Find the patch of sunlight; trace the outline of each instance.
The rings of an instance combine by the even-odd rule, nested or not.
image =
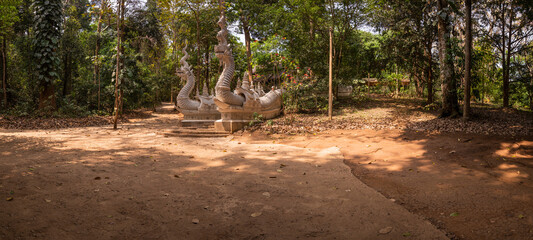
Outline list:
[[[503,163],[499,165],[498,168],[503,170],[516,169],[518,168],[518,166],[514,164],[511,164]]]
[[[529,175],[524,173],[522,173],[519,171],[500,171],[501,176],[500,179],[506,182],[509,182],[516,183],[524,179],[530,178],[529,177]]]

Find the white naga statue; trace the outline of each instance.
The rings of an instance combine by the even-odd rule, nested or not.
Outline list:
[[[177,75],[184,81],[186,81],[185,86],[180,91],[176,100],[176,109],[181,112],[184,116],[182,123],[203,123],[201,122],[211,123],[220,118],[220,112],[217,111],[217,107],[213,100],[214,96],[209,96],[206,84],[204,84],[202,95],[198,95],[198,88],[196,95],[199,100],[194,100],[190,98],[190,95],[193,90],[195,83],[195,78],[192,70],[186,60],[189,58],[189,54],[186,52],[187,44],[182,51],[184,55],[180,60],[181,68],[177,71]]]
[[[218,24],[221,28],[217,35],[219,43],[215,48],[215,54],[223,63],[223,71],[217,82],[215,89],[216,97],[214,100],[223,118],[215,122],[215,129],[218,131],[234,132],[242,128],[254,119],[254,113],[261,115],[265,119],[273,118],[279,115],[281,110],[281,97],[282,89],[273,90],[265,94],[259,94],[250,83],[247,75],[244,76],[242,83],[238,83],[234,91],[231,91],[230,85],[233,79],[235,69],[235,65],[231,50],[228,44],[227,39],[228,32],[226,24],[226,18],[222,11]]]

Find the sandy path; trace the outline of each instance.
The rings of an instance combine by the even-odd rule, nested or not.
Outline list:
[[[352,172],[358,179],[410,211],[431,221],[435,226],[446,231],[449,237],[460,239],[533,239],[533,139],[529,137],[509,137],[468,134],[430,134],[423,132],[392,130],[333,130],[315,135],[275,135],[267,136],[261,133],[245,134],[238,139],[252,143],[262,143],[274,141],[298,147],[318,148],[325,149],[332,147],[338,147],[344,156],[346,164],[352,168]]]
[[[77,128],[48,131],[24,131],[0,130],[0,239],[148,239],[401,239],[447,239],[444,234],[426,221],[422,220],[365,185],[351,174],[338,148],[314,149],[289,146],[274,143],[262,144],[248,144],[229,138],[190,138],[166,137],[163,133],[176,128],[176,114],[156,114],[155,117],[126,124],[116,131],[106,127]],[[380,234],[379,230],[392,227],[389,233]]]

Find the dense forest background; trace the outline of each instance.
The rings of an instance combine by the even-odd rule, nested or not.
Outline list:
[[[426,99],[427,107],[454,110],[446,115],[456,115],[465,99],[465,86],[471,86],[471,101],[501,107],[533,109],[533,2],[526,0],[489,0],[485,1],[437,0],[229,0],[222,4],[230,21],[231,43],[236,63],[236,78],[242,78],[245,71],[253,71],[253,80],[267,89],[273,86],[286,88],[285,109],[291,111],[324,111],[327,107],[329,31],[333,32],[333,67],[334,86],[354,86],[353,99],[363,99],[371,92],[401,97],[417,97]],[[220,30],[217,24],[221,8],[218,1],[191,0],[1,0],[0,5],[1,95],[0,113],[21,116],[70,116],[107,115],[124,110],[155,106],[162,101],[173,101],[183,83],[175,74],[183,48],[187,45],[199,90],[205,84],[212,91],[222,68],[212,49],[217,43],[216,34]],[[471,4],[472,30],[468,31],[466,7]],[[472,36],[471,54],[465,54],[468,36]],[[368,78],[378,79],[379,85],[368,87]],[[472,76],[465,81],[467,64]],[[237,36],[244,36],[244,44]]]

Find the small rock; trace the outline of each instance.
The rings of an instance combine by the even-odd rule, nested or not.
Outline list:
[[[49,203],[53,200],[47,199],[44,200],[48,203]]]
[[[262,215],[262,212],[255,212],[251,214],[251,217],[255,217],[254,218],[259,216]]]
[[[379,230],[379,234],[387,234],[391,232],[393,228],[394,227],[389,227],[391,226],[384,228]]]
[[[453,150],[448,153],[450,154],[455,154],[456,152],[457,151]]]
[[[270,197],[271,196],[269,192],[263,192],[262,195],[268,197]]]
[[[195,224],[199,224],[200,220],[199,222],[199,219],[195,219],[197,218],[193,219],[192,218],[192,223]]]

